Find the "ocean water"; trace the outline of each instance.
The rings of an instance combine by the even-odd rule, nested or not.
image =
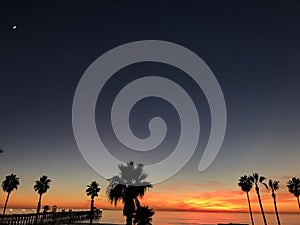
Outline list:
[[[156,211],[153,217],[153,225],[215,225],[219,223],[246,223],[251,224],[250,215],[247,213],[226,213],[204,212],[199,212],[177,211]],[[100,221],[101,222],[125,224],[125,217],[122,216],[122,211],[116,210],[104,210],[103,215]],[[298,214],[280,214],[281,225],[300,225],[300,213]],[[266,214],[268,225],[277,225],[276,214]],[[263,222],[261,214],[255,212],[254,218],[255,225],[263,225]]]
[[[153,217],[152,225],[215,225],[219,223],[247,223],[251,225],[251,222],[249,213],[230,213],[200,212],[178,211],[155,211],[155,215]],[[94,221],[95,223],[100,222],[104,223],[108,223],[125,224],[125,218],[122,214],[122,210],[103,210],[102,218],[98,221]],[[281,225],[300,225],[300,213],[296,214],[280,214]],[[7,214],[31,213],[35,213],[37,211],[34,209],[11,209],[7,208]],[[266,214],[268,225],[277,225],[277,222],[275,214]],[[263,225],[262,215],[258,213],[253,213],[255,225]],[[80,209],[83,210],[89,210],[87,209]],[[59,212],[62,209],[58,209]],[[66,209],[67,212],[70,209]],[[73,209],[75,211],[79,209]]]

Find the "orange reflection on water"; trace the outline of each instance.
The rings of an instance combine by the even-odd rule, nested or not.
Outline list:
[[[234,213],[236,214],[231,213],[227,213],[205,212],[193,212],[183,211],[177,212],[173,211],[168,213],[164,212],[156,212],[154,219],[154,224],[166,225],[175,224],[179,225],[182,224],[215,224],[219,223],[238,222],[238,223],[245,222],[249,222],[247,218],[249,216],[243,213]]]

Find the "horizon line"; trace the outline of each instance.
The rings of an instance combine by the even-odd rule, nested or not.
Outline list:
[[[185,209],[154,209],[154,211],[160,211],[173,212],[171,211],[178,212],[190,212],[209,213],[249,213],[249,211],[235,210],[207,210]],[[6,209],[21,210],[23,209],[28,210],[36,210],[36,207],[9,207]],[[69,209],[80,210],[78,209],[90,210],[90,208],[88,207],[58,207],[58,209]],[[297,214],[300,212],[296,211],[283,211],[279,213],[282,214]],[[99,208],[97,209],[104,210],[112,210],[121,211],[124,209],[112,208]],[[266,210],[265,214],[275,214],[275,212],[267,211]],[[257,214],[261,214],[261,212],[259,211],[255,211],[251,213]],[[3,209],[2,206],[0,209]]]

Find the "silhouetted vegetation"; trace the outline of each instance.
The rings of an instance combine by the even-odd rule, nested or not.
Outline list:
[[[2,186],[3,191],[7,192],[7,197],[4,206],[3,211],[3,215],[5,215],[5,213],[7,205],[9,198],[10,195],[12,191],[16,189],[17,190],[19,183],[20,185],[19,179],[16,175],[12,173],[11,175],[6,176],[5,180],[3,181],[1,186]]]
[[[245,175],[241,177],[240,178],[238,184],[239,187],[241,187],[241,190],[246,193],[247,197],[249,210],[251,219],[252,225],[254,225],[254,222],[252,212],[250,200],[249,195],[249,193],[253,186],[253,182],[252,184],[250,177],[246,175]]]
[[[292,179],[287,182],[288,191],[296,197],[297,199],[299,209],[300,211],[300,203],[299,199],[300,193],[300,178],[293,177]]]
[[[126,216],[126,225],[152,225],[152,217],[154,213],[153,209],[148,206],[141,206],[139,198],[142,198],[147,190],[152,187],[151,183],[146,181],[147,175],[143,170],[143,164],[135,165],[132,161],[124,165],[119,165],[118,167],[120,171],[119,175],[115,176],[108,180],[109,184],[106,191],[111,204],[116,204],[121,200],[123,204],[123,215]],[[254,185],[258,199],[264,223],[266,225],[267,223],[260,194],[260,189],[259,185],[262,184],[269,190],[271,190],[271,195],[273,199],[274,207],[278,224],[281,225],[277,204],[276,193],[279,188],[279,181],[270,179],[268,180],[268,184],[263,182],[267,179],[257,173],[254,173],[249,176],[245,175],[240,177],[238,181],[238,185],[242,191],[246,193],[252,225],[254,225],[251,203],[249,193]],[[47,176],[43,175],[40,179],[35,181],[34,190],[39,194],[39,198],[36,215],[34,214],[36,225],[38,222],[38,217],[40,212],[42,196],[50,187],[51,180]],[[3,209],[3,214],[2,219],[3,221],[10,194],[13,190],[17,190],[19,184],[19,178],[14,174],[6,176],[6,177],[1,186],[2,186],[3,191],[7,192],[7,197]],[[92,181],[86,188],[86,193],[91,199],[89,216],[90,224],[93,222],[94,208],[94,201],[101,189],[96,181]],[[300,192],[300,179],[295,177],[287,182],[288,191],[296,197],[299,209],[300,209],[300,204],[299,200]],[[48,204],[43,207],[43,216],[39,222],[43,223],[45,217],[50,208]],[[57,207],[53,205],[53,215],[55,212]],[[0,220],[1,224],[4,222]]]
[[[273,202],[276,216],[278,225],[282,224],[281,223],[277,205],[277,198],[276,193],[279,188],[279,182],[280,181],[276,180],[269,179],[268,184],[264,183],[264,182],[266,178],[262,176],[260,176],[256,173],[254,173],[250,176],[245,175],[241,177],[240,178],[238,184],[241,187],[242,191],[246,192],[247,194],[248,203],[249,207],[249,212],[250,210],[252,224],[254,224],[250,202],[249,193],[251,190],[253,185],[255,185],[255,190],[257,194],[259,203],[261,210],[263,218],[265,224],[268,224],[267,223],[261,199],[260,194],[259,184],[263,184],[268,190],[271,190],[271,195],[273,199]],[[292,179],[287,182],[287,186],[290,193],[294,195],[297,199],[299,210],[300,208],[300,204],[299,200],[300,192],[300,179],[295,177],[292,178]]]
[[[87,185],[87,189],[86,190],[87,196],[90,196],[91,197],[90,210],[90,225],[92,224],[94,212],[93,209],[94,211],[94,198],[98,196],[99,191],[101,190],[98,183],[96,181],[92,181],[94,182],[91,182],[91,184]]]
[[[34,189],[39,195],[39,199],[37,207],[36,219],[35,223],[37,224],[38,216],[40,211],[41,205],[41,203],[42,195],[47,192],[47,191],[50,187],[51,180],[46,176],[44,175],[40,177],[40,179],[35,181]]]
[[[4,151],[4,150],[1,146],[0,148],[0,153],[1,155]]]
[[[139,206],[138,204],[137,209],[134,218],[133,223],[137,225],[152,225],[152,217],[154,214],[153,209],[148,206]]]
[[[275,193],[279,188],[279,181],[275,180],[274,181],[270,179],[269,178],[268,188],[271,189],[272,193],[271,195],[272,197],[273,198],[275,211],[278,224],[279,225],[280,225],[279,213],[278,212],[276,200],[276,193]]]
[[[44,220],[46,216],[48,210],[49,211],[50,210],[50,206],[48,205],[44,205],[43,208],[43,212],[42,223],[44,223]]]
[[[108,180],[110,182],[107,188],[107,194],[110,201],[116,205],[118,201],[122,200],[124,205],[123,210],[123,215],[126,216],[126,225],[132,225],[132,221],[136,212],[137,208],[140,204],[138,197],[142,198],[144,195],[146,190],[152,187],[150,183],[146,181],[147,175],[143,171],[143,164],[135,165],[132,161],[127,163],[127,165],[119,165],[120,174],[119,176],[115,176]]]
[[[267,189],[267,184],[263,182],[266,178],[262,176],[259,176],[258,173],[254,173],[249,177],[251,181],[255,186],[255,189],[257,194],[260,207],[263,218],[264,224],[267,225],[267,222],[264,211],[263,206],[261,199],[259,188],[259,184],[263,184]]]
[[[43,208],[43,213],[48,213],[46,212],[50,210],[50,206],[48,205],[44,205]]]
[[[57,207],[58,209],[57,205],[53,205],[52,208],[52,212],[54,215],[57,211]]]

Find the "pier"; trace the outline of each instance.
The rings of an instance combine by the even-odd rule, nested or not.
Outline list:
[[[0,215],[0,225],[26,225],[47,224],[64,224],[77,223],[86,222],[89,220],[90,216],[90,211],[71,211],[67,212],[61,212],[51,213],[53,212],[41,213],[38,216],[37,222],[36,219],[36,213],[24,214]],[[99,209],[94,211],[93,217],[94,219],[98,219],[102,216],[102,212]]]

